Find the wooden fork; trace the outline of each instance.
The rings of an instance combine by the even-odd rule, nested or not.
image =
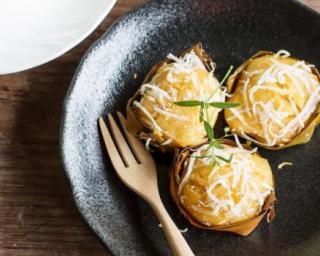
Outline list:
[[[151,155],[145,148],[140,141],[126,131],[126,120],[122,114],[119,111],[117,114],[127,140],[130,145],[130,148],[126,141],[111,114],[108,114],[108,118],[111,132],[113,136],[113,139],[102,117],[99,118],[99,125],[101,130],[105,145],[112,163],[118,175],[124,184],[140,196],[152,207],[162,226],[174,256],[189,256],[194,255],[192,251],[181,233],[167,212],[161,200],[158,189],[156,165]]]

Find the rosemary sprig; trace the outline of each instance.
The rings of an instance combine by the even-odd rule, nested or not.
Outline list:
[[[186,107],[192,107],[204,105],[211,106],[217,108],[225,109],[227,108],[231,108],[239,106],[239,103],[225,102],[209,102],[193,100],[190,100],[186,101],[178,101],[174,102],[174,104],[179,106]]]
[[[213,127],[210,125],[209,110],[208,112],[209,107],[224,109],[231,108],[239,106],[239,103],[225,102],[211,102],[212,98],[216,92],[216,90],[213,95],[206,101],[192,100],[184,101],[180,101],[174,102],[174,104],[183,107],[195,107],[200,106],[199,118],[200,122],[203,122],[205,131],[207,136],[209,140],[209,145],[205,152],[208,152],[212,147],[211,154],[204,154],[200,156],[194,156],[195,158],[204,159],[206,158],[211,160],[212,165],[218,164],[220,166],[218,159],[225,162],[229,164],[232,160],[232,154],[229,159],[214,154],[214,148],[219,149],[223,149],[222,141],[226,136],[230,136],[227,134],[221,138],[215,138]],[[220,83],[220,87],[224,84],[231,72],[233,68],[232,65]]]
[[[215,138],[213,137],[211,138],[207,148],[205,150],[206,153],[196,156],[190,156],[197,159],[210,159],[211,163],[211,165],[215,166],[217,164],[218,166],[222,166],[221,165],[219,162],[219,160],[224,162],[229,163],[232,161],[233,155],[229,155],[231,156],[228,158],[226,158],[220,155],[216,155],[214,152],[214,148],[219,149],[224,149],[222,142],[225,137],[230,136],[228,135],[229,134],[225,135],[221,138]],[[211,149],[211,153],[209,155],[208,153]],[[212,129],[211,129],[212,131],[214,130]]]
[[[222,86],[230,75],[233,69],[233,66],[231,65],[228,70],[224,77],[223,78],[220,82],[220,86]]]
[[[204,122],[204,127],[209,140],[211,141],[215,139],[214,137],[214,133],[212,128],[210,124],[207,120],[202,121]]]

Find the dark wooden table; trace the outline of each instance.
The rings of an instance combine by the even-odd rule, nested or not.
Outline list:
[[[91,232],[82,219],[73,202],[69,187],[60,163],[58,142],[59,134],[59,126],[62,102],[72,77],[79,62],[86,49],[109,27],[114,20],[131,9],[147,1],[145,0],[118,0],[116,6],[93,34],[78,46],[63,56],[43,66],[24,72],[12,75],[0,76],[0,256],[11,256],[66,255],[70,256],[85,255],[93,256],[109,254],[107,250]],[[320,11],[320,0],[304,0],[305,3]]]

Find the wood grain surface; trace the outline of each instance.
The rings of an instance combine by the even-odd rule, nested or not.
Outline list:
[[[111,12],[94,33],[78,46],[63,56],[43,66],[24,72],[12,75],[0,76],[0,256],[13,256],[66,255],[70,256],[87,255],[110,255],[108,251],[92,233],[82,219],[73,202],[69,187],[60,163],[58,142],[59,134],[59,124],[63,99],[76,68],[83,54],[94,41],[99,38],[115,19],[133,8],[143,4],[147,0],[119,0]],[[320,0],[300,0],[319,11],[320,11]]]

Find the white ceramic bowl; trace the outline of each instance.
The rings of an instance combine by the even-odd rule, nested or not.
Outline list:
[[[25,70],[38,66],[56,58],[74,47],[90,34],[101,22],[115,4],[116,0],[0,0],[0,74],[7,74]]]

